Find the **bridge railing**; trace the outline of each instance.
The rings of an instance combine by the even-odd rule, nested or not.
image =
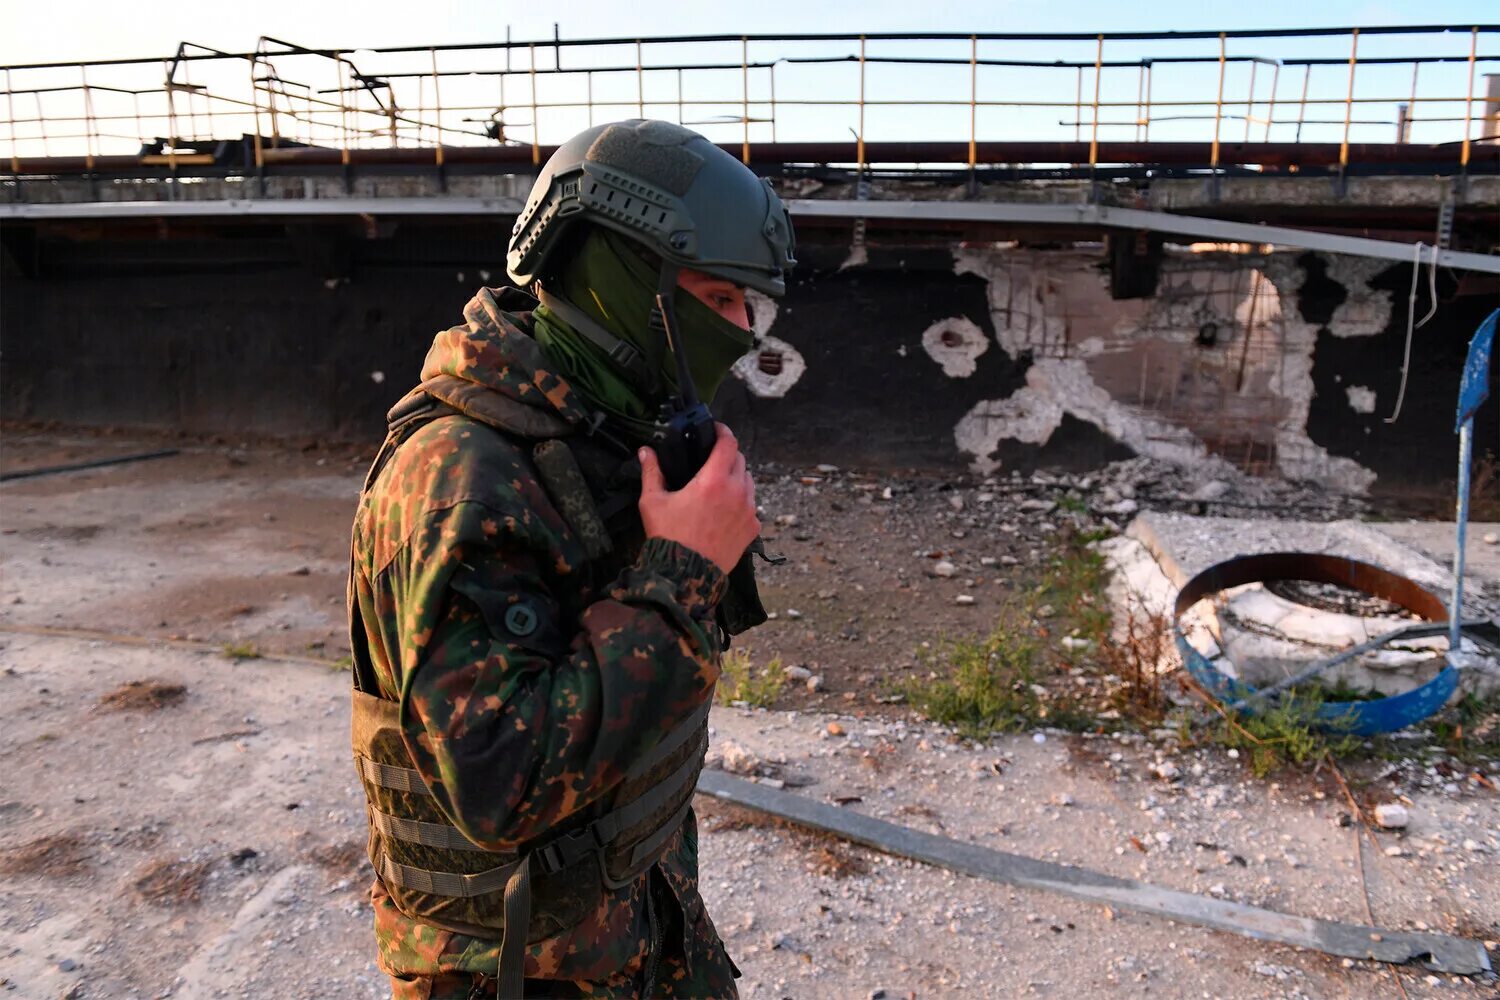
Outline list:
[[[355,50],[312,49],[264,36],[251,52],[230,53],[184,42],[169,58],[0,66],[0,170],[16,174],[139,170],[243,172],[299,164],[502,162],[521,168],[540,163],[552,145],[592,122],[644,116],[680,121],[752,159],[873,166],[1172,163],[1215,169],[1237,166],[1338,169],[1378,160],[1468,170],[1478,145],[1500,136],[1500,52],[1491,49],[1500,24],[1159,33],[952,34],[812,34],[539,40]]]

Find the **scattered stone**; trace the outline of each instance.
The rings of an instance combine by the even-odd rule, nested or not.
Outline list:
[[[812,673],[808,668],[798,665],[792,665],[784,668],[784,672],[787,679],[794,682],[799,683],[805,682],[812,677]]]
[[[74,971],[78,968],[78,964],[71,958],[65,958],[58,962],[58,970],[64,973],[69,973]]]
[[[1409,812],[1404,805],[1397,803],[1381,803],[1374,808],[1374,817],[1378,825],[1384,828],[1391,829],[1405,828],[1409,821]]]
[[[805,685],[809,693],[817,693],[824,690],[825,683],[822,675],[814,675],[807,678]]]
[[[1231,490],[1230,484],[1222,480],[1214,479],[1203,483],[1192,493],[1191,498],[1200,501],[1209,502],[1220,499],[1227,495]]]
[[[960,594],[955,599],[955,604],[963,606],[970,606],[975,604],[976,600],[972,595],[966,594]]]
[[[837,722],[831,722],[827,724],[826,731],[829,736],[837,737],[845,735],[845,729]]]
[[[1500,544],[1500,535],[1498,535],[1494,532],[1487,532],[1482,537],[1483,542],[1488,545],[1493,545]]]
[[[1092,646],[1092,641],[1090,640],[1072,636],[1066,636],[1060,640],[1060,644],[1066,649],[1070,651],[1076,651],[1086,649]]]
[[[1181,771],[1176,765],[1169,761],[1156,764],[1153,771],[1157,777],[1164,781],[1173,781],[1180,777]]]
[[[796,609],[789,609],[785,612],[787,617],[792,620],[796,620],[803,617],[801,612]]]
[[[944,578],[952,578],[956,573],[956,567],[951,561],[944,560],[938,562],[932,566],[930,571],[933,576]]]
[[[746,776],[756,774],[761,764],[760,759],[750,750],[731,740],[723,740],[717,749],[719,762],[725,771]]]

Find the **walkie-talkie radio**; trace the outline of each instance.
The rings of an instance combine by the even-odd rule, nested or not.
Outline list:
[[[677,368],[677,393],[663,406],[657,440],[653,443],[668,490],[676,491],[685,486],[705,463],[715,444],[717,435],[714,418],[708,408],[700,399],[688,365],[685,345],[679,334],[673,299],[677,282],[677,268],[664,267],[650,320],[652,328],[665,336],[674,354]]]

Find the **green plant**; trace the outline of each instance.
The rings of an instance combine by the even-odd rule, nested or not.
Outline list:
[[[1008,615],[986,639],[943,640],[935,651],[923,655],[932,677],[907,681],[900,689],[910,702],[933,721],[955,727],[965,738],[982,739],[996,733],[1017,731],[1045,724],[1069,728],[1088,728],[1092,723],[1069,697],[1055,695],[1039,683],[1038,674],[1042,645],[1019,615]],[[945,674],[938,674],[937,667],[946,667]]]
[[[1080,534],[1074,533],[1061,539],[1059,546],[1049,559],[1045,578],[1035,593],[1037,605],[1050,605],[1081,637],[1101,643],[1107,642],[1111,623],[1111,615],[1105,593],[1110,573],[1105,557]]]
[[[727,651],[722,658],[721,673],[716,690],[716,699],[721,703],[742,702],[752,707],[769,707],[778,699],[788,679],[781,658],[776,656],[758,672],[754,668],[749,649]]]
[[[256,644],[247,641],[236,643],[226,643],[222,648],[223,654],[230,659],[237,660],[258,659],[262,655]]]
[[[1057,500],[1058,508],[1063,511],[1071,513],[1082,514],[1087,513],[1087,504],[1081,497],[1070,495],[1066,495]]]
[[[1348,734],[1346,725],[1320,717],[1318,713],[1325,701],[1319,692],[1288,691],[1273,704],[1259,708],[1256,712],[1226,712],[1211,734],[1214,741],[1247,755],[1253,775],[1261,778],[1288,765],[1301,765],[1328,754],[1335,758],[1347,756],[1361,747],[1362,740]]]

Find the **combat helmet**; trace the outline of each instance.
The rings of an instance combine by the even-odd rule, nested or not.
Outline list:
[[[546,274],[551,260],[578,222],[610,228],[642,244],[661,258],[664,268],[692,268],[777,297],[784,295],[786,274],[795,263],[792,225],[786,208],[769,183],[699,133],[666,121],[633,119],[589,128],[560,145],[543,167],[514,226],[507,252],[507,274],[521,288]]]

